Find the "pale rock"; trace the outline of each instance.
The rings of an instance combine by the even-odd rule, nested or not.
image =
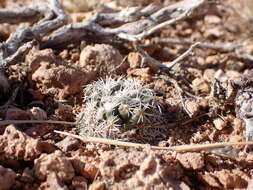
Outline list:
[[[210,86],[207,81],[206,81],[202,78],[195,78],[192,82],[193,87],[195,87],[199,92],[204,93],[209,93],[211,89]]]
[[[213,123],[216,129],[221,130],[226,129],[224,128],[228,127],[227,122],[220,118],[215,118],[217,119],[213,120]]]
[[[225,72],[223,72],[220,68],[219,70],[215,72],[214,77],[214,78],[219,80],[220,82],[224,82],[228,81],[228,77]]]
[[[29,113],[32,115],[33,119],[38,120],[46,120],[47,118],[47,113],[42,109],[38,107],[32,107],[32,108],[28,110],[28,114]]]
[[[215,15],[207,15],[204,17],[204,21],[209,24],[220,24],[222,20],[221,19],[221,18]]]
[[[187,153],[177,154],[176,158],[177,158],[184,168],[188,169],[199,170],[203,168],[205,166],[204,159],[203,155],[200,153],[189,153],[191,152]]]
[[[209,82],[212,82],[214,78],[215,70],[213,69],[205,69],[204,73],[203,74],[204,81],[205,80]]]
[[[48,178],[50,174],[55,172],[57,177],[60,181],[65,182],[70,182],[74,176],[75,174],[74,169],[72,165],[70,160],[60,151],[59,152],[58,150],[53,153],[49,154],[42,154],[39,158],[34,161],[35,162],[34,167],[34,174],[39,180],[43,181]]]

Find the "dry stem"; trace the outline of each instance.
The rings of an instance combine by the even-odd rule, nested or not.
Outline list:
[[[199,151],[217,148],[220,148],[228,146],[247,145],[253,145],[253,142],[225,142],[221,143],[205,144],[201,144],[183,145],[167,147],[151,146],[147,144],[134,143],[130,142],[126,142],[115,140],[108,139],[95,137],[83,137],[69,133],[55,130],[54,132],[57,133],[72,137],[80,140],[84,142],[96,143],[100,143],[105,144],[119,146],[137,148],[141,148],[143,149],[149,147],[154,150],[176,151],[183,152]]]
[[[62,45],[89,39],[92,41],[107,41],[107,43],[113,43],[111,42],[122,40],[120,41],[136,42],[141,40],[145,38],[164,27],[166,27],[186,18],[190,17],[197,9],[206,4],[207,0],[185,0],[178,3],[162,8],[152,5],[142,9],[130,9],[130,13],[131,11],[135,12],[131,18],[128,13],[129,8],[124,9],[117,13],[105,13],[103,14],[99,13],[87,21],[80,23],[71,24],[61,28],[53,33],[48,40],[43,41],[42,48],[55,47]],[[121,26],[115,28],[115,23],[116,23]],[[111,20],[112,16],[119,19],[112,19]]]
[[[29,124],[42,123],[57,124],[76,125],[76,122],[59,121],[53,120],[2,120],[4,121],[0,121],[0,126],[12,124]]]
[[[204,42],[198,42],[198,44],[196,46],[196,48],[209,49],[213,49],[218,51],[229,52],[235,51],[236,48],[240,46],[236,44],[229,44],[231,43],[225,44],[216,44]],[[183,45],[192,45],[196,43],[197,42],[195,42],[191,40],[171,39],[173,38],[156,38],[158,37],[151,39],[153,45],[154,44],[161,44],[166,45],[170,44]]]
[[[206,4],[207,0],[185,0],[162,8],[154,4],[148,6],[143,8],[126,8],[114,13],[99,13],[95,15],[90,19],[81,23],[77,23],[66,25],[67,21],[67,16],[64,11],[58,0],[47,0],[50,2],[20,8],[20,10],[14,10],[0,9],[0,22],[14,23],[25,22],[37,22],[36,24],[18,30],[10,36],[8,40],[0,45],[0,67],[5,68],[16,63],[20,58],[22,59],[26,53],[34,44],[30,42],[34,40],[38,41],[41,48],[59,47],[60,46],[85,40],[89,41],[98,42],[114,43],[127,41],[130,42],[137,42],[149,36],[162,28],[176,23],[179,21],[189,17],[199,8]],[[42,39],[51,32],[53,32],[48,38]]]
[[[183,91],[176,80],[170,77],[169,76],[174,76],[173,75],[173,70],[172,70],[175,65],[178,64],[184,59],[192,53],[193,49],[199,45],[199,42],[197,42],[192,45],[191,45],[189,49],[184,52],[183,54],[178,57],[173,61],[169,64],[163,64],[153,58],[149,55],[139,46],[135,44],[135,47],[142,57],[142,62],[146,62],[151,68],[159,69],[163,72],[169,75],[164,77],[163,76],[159,76],[168,82],[172,83],[175,88],[179,94],[182,105],[185,111],[189,116],[190,117],[192,117],[192,113],[189,111],[185,105],[184,96],[186,94],[191,97],[193,98],[197,98],[189,93]]]
[[[189,49],[182,54],[170,63],[165,65],[168,66],[166,67],[172,68],[178,63],[182,61],[184,59],[189,55],[192,53],[193,49],[199,45],[200,43],[201,42],[197,42],[193,44],[192,44]]]

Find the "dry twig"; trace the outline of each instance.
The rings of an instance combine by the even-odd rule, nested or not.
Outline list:
[[[128,8],[117,13],[103,14],[99,13],[89,20],[82,23],[77,23],[68,25],[59,29],[50,35],[49,39],[42,42],[42,47],[45,48],[52,47],[56,47],[62,45],[89,39],[95,41],[99,40],[104,41],[111,43],[118,40],[132,42],[136,42],[141,40],[145,38],[164,27],[166,27],[186,18],[190,17],[197,9],[206,4],[207,0],[185,0],[180,2],[160,9],[154,5],[141,9],[132,9],[134,13],[132,17],[129,17]],[[115,28],[115,23],[116,23],[121,26]],[[112,19],[111,20],[112,16],[119,19]],[[109,28],[110,25],[113,28]],[[141,17],[145,16],[145,18]]]
[[[164,27],[173,24],[190,16],[200,7],[206,4],[207,0],[185,0],[160,9],[155,3],[143,8],[126,8],[118,12],[112,13],[99,13],[90,19],[82,23],[78,23],[66,25],[67,21],[67,16],[64,11],[58,0],[49,0],[49,4],[43,3],[22,8],[12,11],[4,9],[0,9],[0,22],[16,23],[23,22],[38,22],[32,26],[25,27],[20,29],[11,35],[8,40],[0,45],[0,64],[1,68],[5,68],[15,63],[27,53],[34,45],[32,42],[34,40],[38,41],[41,48],[46,48],[59,46],[81,41],[82,40],[100,41],[101,42],[113,43],[120,41],[136,42],[145,38]],[[54,32],[46,39],[42,40],[42,38],[49,34],[49,33]]]
[[[156,70],[160,70],[165,73],[169,74],[171,73],[171,69],[165,65],[161,63],[155,59],[153,58],[148,54],[139,46],[136,43],[135,46],[136,49],[140,54],[142,58],[142,66],[143,64],[143,63],[147,63],[150,67],[155,69]]]
[[[139,46],[135,44],[135,47],[137,51],[141,54],[142,58],[142,62],[144,62],[146,63],[152,68],[158,69],[166,73],[167,74],[172,74],[172,68],[177,64],[178,64],[184,59],[192,53],[193,49],[199,45],[199,42],[197,42],[192,45],[191,45],[189,49],[185,51],[185,52],[170,63],[168,64],[163,64],[158,61],[157,60],[153,58],[149,55]]]
[[[197,41],[196,43],[190,46],[190,48],[177,58],[169,64],[163,64],[158,61],[147,54],[142,48],[137,45],[135,45],[136,48],[139,53],[141,54],[142,58],[142,62],[144,62],[148,64],[151,68],[159,69],[163,72],[169,75],[164,77],[163,76],[159,76],[161,77],[166,81],[172,84],[174,84],[173,85],[179,94],[181,102],[182,105],[185,111],[189,116],[190,117],[192,117],[192,113],[187,109],[185,105],[184,96],[187,95],[191,97],[192,98],[196,98],[196,97],[189,93],[183,91],[176,80],[168,76],[173,76],[173,72],[175,72],[171,69],[177,64],[178,64],[184,59],[191,53],[192,53],[193,49],[199,45],[199,44]]]
[[[19,7],[18,9],[14,10],[10,10],[2,8],[0,8],[0,23],[4,23],[17,24],[23,22],[28,22],[32,23],[33,22],[37,22],[42,16],[50,17],[51,13],[50,14],[51,10],[49,9],[48,8],[47,3],[41,3],[37,4],[34,4],[29,6],[23,7]]]
[[[200,43],[201,42],[197,42],[193,44],[192,44],[189,49],[182,54],[170,63],[165,65],[168,66],[166,67],[172,68],[177,64],[187,57],[187,56],[191,54],[194,48],[197,47]]]
[[[230,52],[235,51],[236,48],[240,46],[236,44],[217,44],[202,42],[197,42],[199,43],[195,46],[196,48],[209,49],[218,50],[216,51]],[[158,37],[151,39],[151,45],[154,44],[159,44],[166,45],[170,44],[181,45],[192,45],[197,43],[191,40],[184,40],[168,38],[156,38]]]
[[[11,34],[7,41],[1,44],[0,45],[0,67],[5,68],[12,64],[18,63],[19,59],[17,58],[22,58],[27,52],[29,50],[33,47],[34,43],[33,40],[41,41],[43,37],[51,32],[67,23],[67,16],[58,0],[49,0],[49,4],[45,7],[44,3],[41,5],[42,7],[35,6],[23,8],[24,14],[18,11],[14,11],[0,10],[0,15],[10,16],[10,19],[6,19],[5,22],[13,23],[13,15],[18,15],[20,17],[19,21],[25,21],[26,17],[28,22],[30,20],[27,15],[33,15],[36,11],[40,16],[43,11],[45,17],[33,26],[30,26],[18,29],[15,33]]]
[[[149,147],[154,150],[174,151],[185,152],[190,152],[197,151],[208,150],[216,148],[220,148],[228,146],[247,145],[253,145],[253,142],[225,142],[221,143],[205,144],[196,144],[186,145],[182,145],[167,147],[151,146],[148,144],[142,144],[138,143],[126,142],[115,140],[108,139],[95,137],[80,137],[80,136],[65,132],[63,132],[55,130],[54,132],[60,134],[72,137],[80,140],[84,142],[97,143],[119,146],[137,148],[141,148],[143,149]]]
[[[2,120],[4,121],[0,121],[0,126],[12,124],[30,124],[43,123],[58,124],[74,125],[76,125],[76,122],[59,121],[54,120]]]

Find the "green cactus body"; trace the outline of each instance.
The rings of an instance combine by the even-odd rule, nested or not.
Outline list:
[[[136,81],[128,81],[121,78],[115,80],[111,78],[108,78],[104,80],[100,80],[89,85],[84,89],[85,94],[84,101],[86,106],[77,118],[79,131],[80,135],[87,136],[92,136],[116,139],[121,139],[122,133],[133,129],[137,129],[139,124],[146,125],[151,125],[155,121],[164,119],[158,105],[156,105],[154,93],[151,89],[146,88]]]

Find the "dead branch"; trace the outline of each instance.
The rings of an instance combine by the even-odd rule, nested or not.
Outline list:
[[[153,58],[144,51],[141,47],[136,44],[135,45],[136,50],[141,54],[142,58],[142,62],[144,62],[148,64],[151,68],[158,69],[167,74],[172,74],[173,70],[172,70],[175,65],[179,63],[187,57],[191,52],[192,54],[193,49],[199,45],[199,42],[194,43],[196,44],[191,45],[189,49],[185,51],[185,52],[170,63],[168,64],[163,64],[158,61],[157,60]]]
[[[23,57],[27,54],[29,50],[31,50],[35,43],[35,41],[30,41],[32,42],[28,42],[24,44],[20,47],[18,48],[16,52],[15,52],[10,56],[6,58],[3,60],[2,61],[0,66],[1,68],[5,68],[9,66],[9,65],[13,65],[21,61],[22,61]]]
[[[113,13],[114,17],[119,19],[112,19],[112,14],[98,14],[89,20],[81,23],[70,24],[55,31],[48,39],[43,41],[41,47],[44,48],[55,47],[59,46],[63,44],[67,44],[89,39],[94,41],[98,39],[97,38],[109,41],[116,41],[118,40],[132,42],[136,42],[141,40],[145,38],[164,27],[174,24],[179,21],[189,17],[199,8],[206,4],[207,0],[185,0],[178,3],[159,9],[154,5],[147,8],[141,9],[135,9],[136,12],[132,18],[131,17],[129,22],[129,15],[125,13],[130,9],[124,9],[117,13]],[[115,23],[123,25],[115,28]],[[141,17],[146,16],[145,19]],[[103,27],[106,25],[108,27]],[[110,22],[109,20],[113,20]]]
[[[49,15],[45,17],[48,17],[50,14],[50,10],[46,4],[47,3],[40,3],[38,4],[25,7],[19,7],[18,9],[14,10],[10,10],[2,8],[0,8],[0,23],[4,23],[17,24],[23,22],[35,22],[39,20],[42,17],[46,15]]]
[[[207,1],[203,0],[185,0],[185,1],[172,5],[172,7],[166,7],[157,12],[150,16],[151,18],[152,19],[142,20],[138,23],[133,23],[129,24],[132,28],[137,26],[139,30],[131,32],[127,30],[128,28],[122,31],[118,34],[118,37],[125,40],[134,42],[139,41],[147,37],[160,29],[173,24],[190,16],[193,12],[194,11],[201,6]],[[166,18],[167,14],[174,8],[177,8],[174,10],[178,11],[179,10],[183,12],[179,13],[176,17],[171,17],[172,15],[169,16],[169,18]]]
[[[0,66],[1,68],[5,68],[10,65],[16,63],[15,59],[18,57],[19,58],[23,57],[24,54],[30,49],[33,44],[31,41],[34,40],[41,41],[41,40],[44,36],[67,23],[67,16],[58,0],[49,0],[49,3],[47,9],[49,9],[45,11],[45,17],[36,24],[34,26],[22,28],[17,30],[17,32],[12,34],[8,39],[7,41],[1,44],[0,45]],[[49,14],[48,10],[50,10],[52,14]],[[55,16],[51,18],[49,15],[53,15]]]
[[[32,44],[31,41],[34,40],[38,41],[41,48],[45,48],[59,46],[81,41],[82,40],[100,41],[104,42],[113,43],[120,41],[136,42],[145,38],[162,28],[175,23],[190,16],[199,8],[205,4],[208,0],[185,0],[175,4],[162,8],[161,8],[154,4],[152,4],[144,8],[126,8],[118,12],[112,13],[99,13],[87,21],[80,23],[65,25],[67,22],[67,17],[63,9],[58,0],[49,0],[49,2],[22,8],[19,10],[11,11],[3,9],[0,9],[0,15],[3,19],[0,22],[18,23],[19,22],[35,22],[37,18],[39,21],[34,25],[18,29],[17,32],[13,33],[6,42],[0,44],[0,64],[2,68],[6,68],[9,65],[16,63],[16,58],[22,58],[26,52],[30,49]],[[42,38],[51,33],[53,32],[49,37],[44,40]],[[19,17],[15,21],[14,17]],[[119,27],[115,27],[115,25],[120,25]],[[30,44],[23,45],[28,42]]]
[[[123,8],[120,12],[110,13],[98,13],[90,20],[94,20],[95,23],[99,23],[102,26],[109,26],[127,23],[132,22],[134,22],[138,20],[142,17],[146,17],[150,15],[159,10],[160,7],[157,6],[153,4],[151,4],[148,6],[143,8],[137,7],[128,7],[124,9]]]
[[[253,56],[251,54],[247,53],[246,52],[239,49],[236,49],[235,54],[236,52],[236,54],[239,58],[244,59],[251,61],[253,61]]]

